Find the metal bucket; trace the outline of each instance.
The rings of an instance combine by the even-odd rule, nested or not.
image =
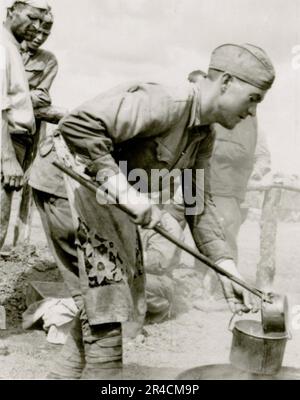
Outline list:
[[[282,364],[286,343],[290,336],[288,333],[264,333],[261,322],[252,320],[241,320],[236,322],[232,331],[233,335],[230,358],[230,360],[233,366],[249,373],[261,375],[275,375],[280,371]]]

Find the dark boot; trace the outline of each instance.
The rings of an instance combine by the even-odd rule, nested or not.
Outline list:
[[[123,380],[123,368],[122,361],[117,362],[106,362],[90,364],[86,364],[83,372],[81,378],[83,380]]]
[[[105,324],[91,327],[91,337],[84,337],[84,343],[86,363],[81,379],[90,380],[122,380],[122,342],[121,323],[113,323],[111,324]]]

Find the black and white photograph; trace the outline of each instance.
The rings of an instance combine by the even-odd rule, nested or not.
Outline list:
[[[201,380],[283,381],[300,379],[300,0],[1,0],[2,28],[0,42],[1,99],[0,280],[0,381],[98,381],[98,394],[134,397],[138,391],[132,382],[144,381],[144,395],[201,395]]]

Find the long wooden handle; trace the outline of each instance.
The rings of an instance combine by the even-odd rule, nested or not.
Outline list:
[[[184,243],[180,241],[174,236],[168,232],[160,226],[157,226],[152,229],[170,241],[174,244],[194,257],[212,269],[216,272],[226,277],[249,291],[260,298],[264,301],[270,302],[268,294],[263,292],[251,285],[229,273],[214,263],[208,258]],[[59,169],[66,174],[91,191],[96,194],[100,187],[95,183],[82,176],[71,169],[55,161],[52,163]],[[135,217],[134,213],[127,209],[127,207],[121,204],[117,203],[115,205],[127,214],[133,218]]]
[[[226,277],[232,281],[243,287],[255,295],[261,298],[262,300],[267,301],[268,295],[253,286],[231,274],[220,267],[198,251],[187,245],[183,242],[180,241],[175,237],[160,226],[155,226],[154,230],[169,240],[174,244],[194,257],[205,264],[216,272]]]

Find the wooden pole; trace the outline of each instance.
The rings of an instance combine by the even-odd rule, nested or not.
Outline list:
[[[27,181],[22,188],[21,197],[18,210],[17,219],[14,228],[13,246],[22,245],[27,245],[30,243],[31,225],[32,216],[33,200],[32,190]],[[36,124],[36,132],[32,146],[27,153],[24,165],[24,171],[28,170],[32,164],[37,152],[38,145],[43,137],[46,133],[46,124],[37,119]]]
[[[282,190],[273,188],[265,191],[260,226],[261,231],[260,234],[260,260],[258,264],[256,276],[256,286],[262,290],[268,292],[272,291],[273,284],[276,270],[276,242],[277,232],[278,212]]]
[[[31,226],[33,210],[33,201],[32,188],[26,183],[23,188],[21,198],[17,220],[15,225],[14,230],[13,246],[18,246],[16,245],[21,244],[28,245],[30,242],[31,230]]]

